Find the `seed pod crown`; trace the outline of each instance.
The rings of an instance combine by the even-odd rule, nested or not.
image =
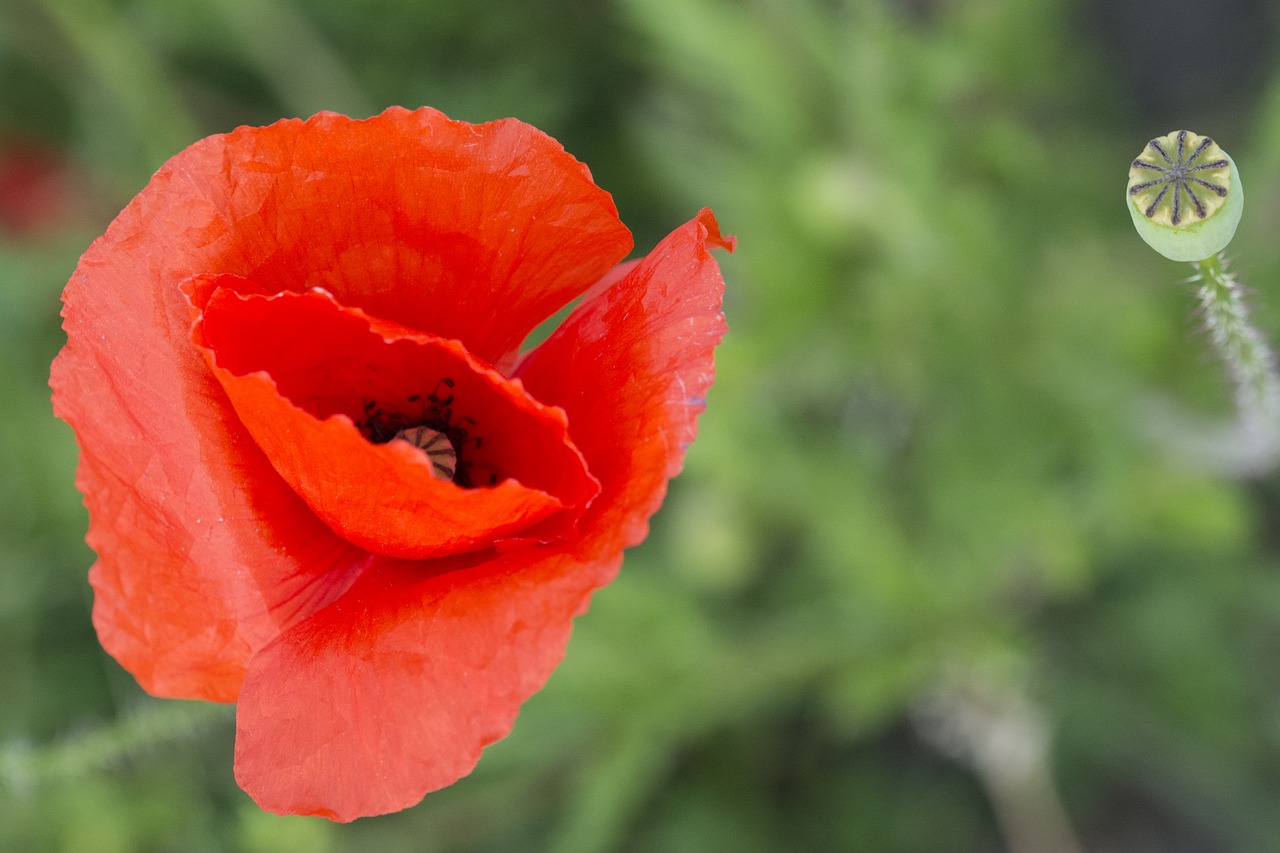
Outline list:
[[[1229,243],[1236,230],[1243,208],[1243,192],[1236,164],[1211,138],[1182,129],[1151,140],[1130,166],[1127,193],[1128,206],[1136,228],[1145,241],[1160,253],[1173,260],[1196,261],[1212,257]]]

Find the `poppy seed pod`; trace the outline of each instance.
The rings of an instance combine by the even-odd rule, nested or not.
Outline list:
[[[1138,157],[1131,162],[1126,196],[1128,208],[1138,233],[1153,248],[1169,259],[1179,261],[1199,261],[1212,257],[1223,249],[1233,237],[1243,211],[1243,190],[1235,162],[1211,139],[1183,129],[1151,140]]]

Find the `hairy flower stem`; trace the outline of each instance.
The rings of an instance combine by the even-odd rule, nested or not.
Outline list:
[[[1225,258],[1220,253],[1206,260],[1191,262],[1196,273],[1191,280],[1200,284],[1197,294],[1206,327],[1216,348],[1226,365],[1235,389],[1241,424],[1247,438],[1266,448],[1268,456],[1275,454],[1280,436],[1280,379],[1277,375],[1275,358],[1262,336],[1250,323],[1243,286],[1228,270]]]
[[[1054,781],[1051,764],[1051,732],[1049,722],[1029,696],[1017,685],[991,679],[976,672],[956,669],[915,707],[913,716],[919,733],[943,753],[971,767],[986,792],[1007,848],[1012,853],[1082,853]]]
[[[0,742],[0,791],[28,792],[40,785],[84,777],[151,749],[197,735],[206,725],[230,725],[233,716],[225,705],[199,702],[172,702],[158,703],[149,701],[137,709],[99,727],[78,733],[47,746],[37,747],[18,741]]]

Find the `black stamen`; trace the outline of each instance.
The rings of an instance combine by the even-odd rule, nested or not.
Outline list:
[[[436,447],[435,440],[422,449],[440,472],[448,475],[458,485],[469,488],[473,486],[469,472],[472,462],[464,458],[466,450],[478,450],[481,445],[481,437],[473,437],[471,433],[476,424],[473,418],[466,416],[457,416],[454,410],[455,395],[451,393],[456,383],[450,376],[440,379],[425,398],[420,394],[412,394],[405,398],[408,403],[417,404],[418,414],[414,415],[388,411],[373,400],[363,400],[364,420],[355,424],[372,443],[383,444],[395,439],[401,431],[422,426],[439,432],[452,447],[457,465],[450,470],[436,463],[436,457],[449,454],[442,446]]]

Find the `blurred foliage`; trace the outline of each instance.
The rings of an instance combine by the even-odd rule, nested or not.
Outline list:
[[[646,0],[437,3],[387,0],[8,0],[0,9],[0,154],[35,144],[54,158],[38,175],[62,202],[0,235],[0,723],[0,849],[43,851],[999,850],[1008,844],[1006,814],[990,772],[921,720],[928,698],[991,684],[1034,709],[1051,739],[1050,766],[1066,815],[1086,850],[1280,850],[1280,478],[1227,479],[1167,438],[1229,420],[1231,396],[1194,325],[1185,270],[1154,255],[1134,236],[1119,200],[1126,163],[1148,138],[1182,125],[1214,135],[1239,162],[1251,199],[1232,251],[1269,330],[1280,301],[1280,81],[1265,37],[1232,60],[1229,94],[1202,84],[1183,101],[1129,71],[1149,45],[1094,26],[1095,6],[1058,0]],[[365,116],[390,103],[432,105],[473,122],[513,114],[557,136],[613,194],[643,249],[707,204],[742,242],[725,267],[731,329],[699,438],[648,540],[578,624],[564,664],[470,777],[401,814],[343,825],[263,814],[233,784],[228,710],[150,700],[98,647],[90,625],[83,512],[73,486],[74,440],[47,405],[47,365],[60,344],[56,296],[82,250],[163,160],[203,134],[328,108]],[[1270,34],[1274,8],[1252,5],[1250,33]]]

